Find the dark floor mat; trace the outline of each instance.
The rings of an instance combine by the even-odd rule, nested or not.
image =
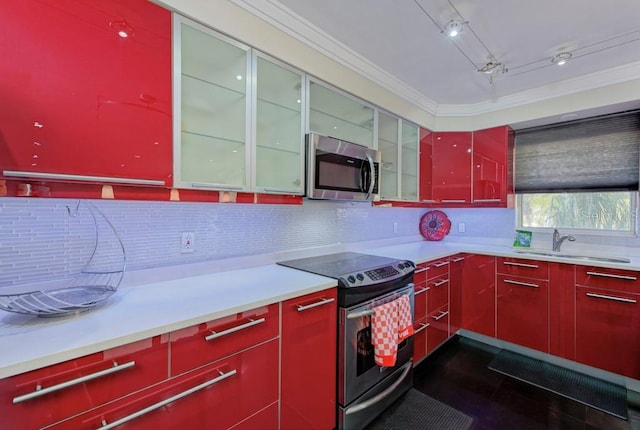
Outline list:
[[[428,430],[432,429],[443,430],[466,430],[470,428],[473,422],[472,418],[414,389],[410,389],[406,394],[394,403],[368,426],[365,430],[409,430],[413,429]]]
[[[495,371],[552,392],[623,419],[627,419],[627,393],[624,387],[555,365],[506,350],[501,350],[488,367]]]

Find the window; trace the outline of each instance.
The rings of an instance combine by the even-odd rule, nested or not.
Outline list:
[[[598,232],[636,234],[636,213],[640,158],[640,112],[634,111],[566,123],[516,131],[515,148],[515,189],[517,196],[517,228],[548,228],[577,229]]]

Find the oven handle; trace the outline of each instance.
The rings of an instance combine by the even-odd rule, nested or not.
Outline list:
[[[366,316],[370,316],[375,314],[375,309],[367,309],[369,310],[358,311],[360,312],[355,312],[347,314],[346,318],[349,319],[358,319]],[[409,287],[413,288],[416,286],[412,283],[411,283],[406,286]]]
[[[392,394],[405,378],[412,367],[413,363],[410,361],[404,365],[405,368],[400,377],[389,387],[384,391],[362,403],[349,408],[345,413],[347,415],[355,413],[365,409],[381,401],[385,398]]]

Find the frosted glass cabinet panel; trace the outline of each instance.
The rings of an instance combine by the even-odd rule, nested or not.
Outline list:
[[[398,150],[399,148],[398,142],[399,138],[399,119],[395,117],[379,111],[378,122],[378,149],[381,153],[382,162],[380,172],[380,190],[381,198],[386,199],[395,199],[399,198],[399,186],[398,182],[399,162]]]
[[[309,131],[337,138],[369,147],[375,148],[374,135],[374,108],[352,97],[313,81],[309,82]]]
[[[219,35],[204,27],[174,16],[174,66],[176,72],[174,78],[175,116],[174,129],[174,166],[176,186],[219,189],[244,190],[249,187],[248,156],[248,112],[250,88],[249,70],[250,62],[250,48]]]
[[[402,120],[401,127],[401,151],[402,155],[401,176],[401,196],[403,200],[418,201],[418,168],[419,154],[418,150],[419,146],[419,127]]]
[[[257,191],[292,194],[302,194],[303,156],[304,152],[303,117],[303,74],[257,54],[253,59],[256,66],[256,84],[255,161],[255,187]]]

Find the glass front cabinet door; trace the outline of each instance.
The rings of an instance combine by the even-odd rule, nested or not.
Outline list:
[[[256,89],[255,118],[255,168],[254,189],[259,192],[283,194],[303,194],[304,152],[303,148],[304,112],[305,101],[303,95],[304,77],[302,73],[266,56],[255,54],[254,59]]]
[[[401,150],[402,158],[401,181],[401,199],[409,201],[418,201],[418,187],[419,141],[419,127],[404,120],[401,123]]]
[[[380,171],[380,193],[382,199],[395,199],[399,198],[399,177],[398,179],[399,170],[398,144],[399,138],[399,119],[383,112],[379,110],[378,121],[378,149],[381,153],[382,165]]]
[[[374,108],[360,100],[324,85],[314,81],[309,81],[309,131],[369,147],[375,149],[374,134]]]
[[[249,47],[178,15],[174,15],[174,182],[176,187],[236,191],[253,191],[283,194],[302,194],[303,154],[303,127],[304,85],[303,74],[261,54]]]

